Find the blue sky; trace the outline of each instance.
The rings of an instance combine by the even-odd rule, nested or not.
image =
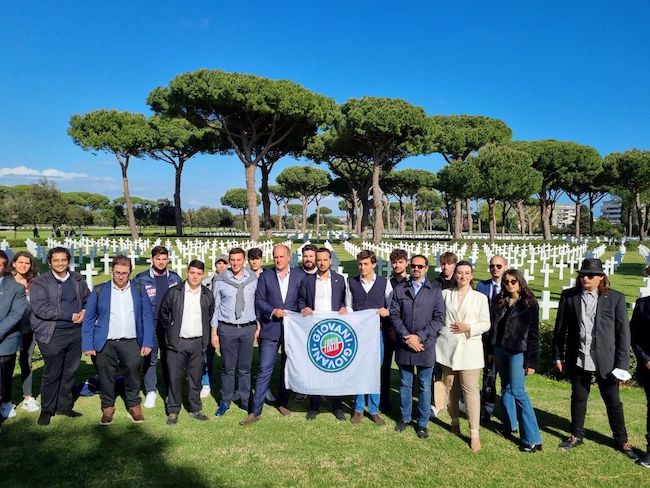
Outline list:
[[[650,4],[649,0],[607,1],[380,1],[278,2],[170,1],[52,2],[4,0],[0,20],[0,185],[31,182],[46,174],[64,191],[97,191],[113,197],[122,195],[118,163],[108,154],[93,155],[74,145],[66,133],[70,115],[103,107],[147,113],[146,98],[152,88],[167,84],[175,75],[202,67],[249,73],[277,79],[288,79],[340,101],[365,95],[403,98],[433,114],[480,114],[502,119],[512,128],[515,139],[561,139],[591,145],[603,155],[632,148],[649,149],[650,119]],[[243,167],[236,157],[202,156],[189,161],[184,174],[183,207],[220,206],[219,199],[227,188],[244,185]],[[132,195],[148,198],[172,197],[174,169],[168,164],[147,160],[135,160],[129,170]],[[444,163],[437,154],[404,160],[397,168],[416,167],[437,171]],[[278,163],[271,177],[296,161],[286,158]],[[336,209],[335,200],[325,203]]]

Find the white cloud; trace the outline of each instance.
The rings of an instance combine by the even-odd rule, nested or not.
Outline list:
[[[0,177],[20,177],[37,178],[44,177],[55,180],[69,180],[81,178],[87,178],[89,175],[85,173],[66,172],[56,169],[49,169],[39,170],[22,166],[18,166],[14,167],[10,167],[0,168]]]

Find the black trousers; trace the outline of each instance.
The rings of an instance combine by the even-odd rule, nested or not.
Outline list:
[[[393,340],[394,334],[390,333],[388,329],[382,329],[383,340],[384,348],[383,359],[381,367],[380,380],[380,408],[385,411],[390,409],[391,403],[391,376],[393,357],[395,349],[395,341]]]
[[[21,339],[22,345],[19,357],[19,362],[21,373],[23,396],[33,396],[32,387],[33,379],[32,364],[34,348],[36,343],[35,342],[33,332],[23,333]]]
[[[481,396],[481,419],[488,419],[493,415],[496,399],[496,362],[492,361],[491,363],[486,365],[483,369]]]
[[[646,405],[647,409],[646,416],[646,434],[647,450],[650,451],[650,370],[643,364],[639,363],[637,371],[637,376],[639,380],[644,389],[646,397]]]
[[[113,407],[115,403],[115,377],[121,368],[125,389],[125,403],[128,408],[141,404],[139,392],[140,388],[140,366],[141,362],[140,349],[136,339],[123,339],[121,340],[108,340],[102,350],[97,352],[95,364],[100,379],[100,396],[102,408]]]
[[[242,408],[248,411],[251,391],[251,374],[254,340],[256,328],[255,324],[240,328],[220,323],[218,330],[220,349],[222,358],[221,385],[222,402],[231,404],[235,389],[235,377],[237,380],[237,389]]]
[[[12,382],[16,359],[16,353],[13,354],[0,356],[0,404],[4,403],[11,402]]]
[[[166,357],[169,379],[167,401],[167,408],[168,414],[175,413],[179,413],[182,402],[182,387],[184,378],[187,374],[188,380],[188,399],[190,412],[197,412],[201,411],[202,405],[200,398],[201,382],[203,367],[203,352],[202,337],[191,339],[179,338],[178,347],[176,351],[169,349],[167,350]]]
[[[41,411],[49,414],[72,409],[74,403],[72,391],[75,379],[75,374],[80,364],[81,352],[81,327],[77,326],[73,328],[63,329],[57,328],[48,344],[37,341],[44,360],[44,368],[41,383]]]
[[[320,406],[325,398],[319,394],[315,396],[309,396],[309,409],[312,410],[319,411]],[[332,411],[339,410],[343,409],[342,397],[334,396],[330,396],[326,398],[328,399],[332,407]]]
[[[615,442],[619,447],[627,442],[628,438],[625,426],[623,406],[620,400],[618,382],[610,373],[604,380],[599,374],[595,373],[596,381],[602,398],[605,404],[608,418]],[[592,378],[594,373],[585,371],[577,367],[571,375],[572,390],[571,401],[571,435],[580,438],[584,438],[584,424],[587,408],[587,402],[590,391]]]

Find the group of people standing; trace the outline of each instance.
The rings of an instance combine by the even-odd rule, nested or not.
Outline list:
[[[279,244],[273,248],[273,268],[262,270],[261,250],[235,248],[217,261],[214,278],[205,285],[205,265],[196,259],[188,264],[186,281],[167,269],[169,251],[161,245],[152,250],[151,267],[130,280],[132,261],[124,256],[114,257],[111,280],[90,291],[80,274],[69,271],[70,252],[61,246],[48,251],[49,271],[38,276],[30,253],[17,253],[10,264],[6,255],[0,251],[0,415],[12,418],[11,385],[16,354],[20,353],[25,411],[40,411],[38,425],[48,425],[54,415],[77,417],[82,414],[74,410],[73,385],[82,352],[91,357],[100,378],[101,425],[111,425],[115,411],[116,376],[122,372],[126,409],[133,423],[145,421],[141,406],[141,368],[144,372],[144,408],[154,408],[158,393],[157,366],[159,353],[162,365],[168,426],[178,423],[184,379],[188,379],[188,416],[200,421],[209,420],[202,410],[201,397],[210,392],[214,350],[220,349],[222,363],[217,418],[226,414],[234,402],[248,414],[239,423],[244,426],[260,421],[279,353],[282,369],[286,359],[283,348],[283,319],[289,310],[307,315],[325,310],[342,315],[360,310],[376,309],[381,325],[381,391],[355,397],[351,423],[362,423],[367,408],[371,421],[382,427],[386,423],[379,413],[391,411],[391,373],[393,358],[399,369],[399,419],[394,430],[404,431],[412,422],[414,380],[418,383],[418,409],[414,426],[418,438],[428,438],[428,421],[446,407],[451,418],[451,432],[460,436],[460,411],[463,404],[469,421],[470,449],[480,451],[480,425],[494,413],[496,374],[501,380],[501,431],[507,438],[520,431],[520,450],[531,454],[543,448],[537,417],[525,389],[525,378],[539,369],[539,309],[534,295],[519,270],[509,269],[503,256],[492,256],[489,263],[490,277],[474,286],[474,267],[449,252],[440,256],[441,275],[429,280],[429,258],[395,249],[390,257],[393,272],[389,280],[376,274],[377,259],[372,251],[362,250],[356,258],[359,274],[347,279],[332,270],[332,251],[312,245],[302,247],[302,267],[290,268],[290,249]],[[583,443],[587,400],[593,377],[599,387],[618,448],[633,460],[640,457],[628,442],[618,384],[630,378],[630,340],[638,359],[639,376],[650,402],[650,300],[640,300],[634,310],[631,335],[623,295],[611,289],[599,259],[584,259],[575,287],[561,293],[552,346],[557,371],[568,373],[571,383],[571,436],[558,447],[569,450]],[[31,359],[36,342],[44,358],[40,406],[31,392]],[[274,405],[283,416],[293,414],[288,408],[289,396],[282,373]],[[313,421],[319,415],[323,397],[309,396],[306,418]],[[346,421],[342,397],[327,398],[336,419]],[[251,368],[255,341],[259,347],[259,366],[253,390]],[[639,461],[650,468],[648,452]],[[650,412],[647,437],[650,444]],[[295,391],[298,401],[306,397]]]

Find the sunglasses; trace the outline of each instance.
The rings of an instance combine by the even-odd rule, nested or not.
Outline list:
[[[518,280],[514,279],[510,280],[506,279],[504,279],[502,280],[505,285],[514,285],[518,283]]]
[[[593,279],[595,276],[599,276],[599,274],[595,273],[580,273],[580,277],[583,278]]]
[[[489,267],[490,269],[495,268],[500,269],[504,266],[500,264],[489,264]]]
[[[426,265],[418,264],[412,264],[409,266],[413,269],[417,269],[420,270],[426,268]]]

